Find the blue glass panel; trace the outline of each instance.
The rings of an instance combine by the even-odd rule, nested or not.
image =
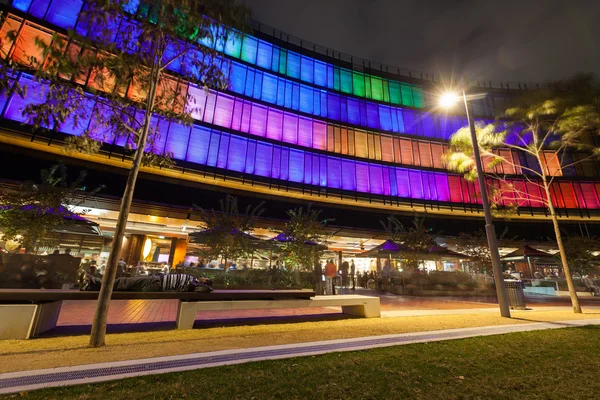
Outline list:
[[[179,46],[177,42],[171,41],[168,46],[163,55],[163,63],[170,62],[168,69],[175,72],[179,73],[181,67],[182,57],[178,56],[179,50]]]
[[[171,123],[168,134],[165,149],[166,152],[171,153],[174,159],[181,160],[185,160],[189,138],[190,138],[190,127],[175,123]]]
[[[358,100],[350,98],[348,98],[347,101],[347,105],[348,123],[359,125],[360,125],[361,120],[359,102]]]
[[[74,27],[77,20],[78,15],[82,8],[83,0],[54,0],[48,11],[47,20],[49,22],[66,29],[70,29]]]
[[[139,4],[140,0],[123,0],[122,2],[124,11],[131,14],[135,14],[137,11]]]
[[[261,93],[262,91],[263,73],[258,71],[255,74],[253,93],[253,95],[252,96],[260,99]]]
[[[43,19],[46,14],[46,12],[50,3],[50,0],[33,0],[33,1],[30,7],[30,14],[41,19]]]
[[[36,82],[32,79],[25,75],[22,75],[19,82],[22,87],[27,87],[27,94],[24,99],[18,95],[13,95],[9,101],[5,112],[4,117],[13,121],[26,122],[27,118],[22,115],[23,111],[28,104],[40,104],[45,101],[41,98],[39,94],[43,89],[41,84]]]
[[[244,95],[252,97],[253,93],[255,76],[255,70],[250,68],[247,70],[246,81]]]
[[[306,57],[302,56],[301,61],[301,80],[309,83],[313,83],[314,81],[314,63],[313,59]]]
[[[271,177],[272,150],[273,146],[271,144],[259,143],[257,145],[256,157],[255,174],[266,177]]]
[[[246,155],[246,157],[245,172],[249,174],[254,174],[256,155],[257,143],[253,140],[249,140]]]
[[[277,78],[273,75],[265,73],[263,78],[262,93],[262,100],[273,104],[277,104]]]
[[[219,143],[219,147],[217,163],[217,167],[225,169],[227,167],[228,159],[229,147],[230,139],[231,135],[224,133],[220,133],[221,137]]]
[[[287,62],[287,75],[294,78],[299,79],[300,77],[300,56],[297,54],[293,52],[289,51],[288,53]]]
[[[341,188],[341,160],[337,158],[328,157],[327,168],[327,186],[331,188],[335,188],[337,189]]]
[[[327,168],[327,157],[322,155],[318,156],[320,161],[319,174],[319,182],[318,184],[322,187],[328,187]]]
[[[272,53],[272,65],[271,70],[275,72],[279,72],[279,61],[280,51],[278,46],[273,46]]]
[[[219,156],[219,147],[221,136],[218,131],[213,130],[209,146],[208,156],[207,161],[207,165],[211,166],[216,167]]]
[[[327,96],[327,117],[331,119],[341,120],[341,116],[340,97],[334,94],[328,93]]]
[[[228,89],[236,93],[243,94],[245,89],[246,71],[246,67],[238,63],[233,62],[231,65],[231,71],[229,75],[229,84]]]
[[[313,89],[304,85],[300,85],[300,104],[299,111],[313,114]]]
[[[408,134],[416,134],[416,128],[415,115],[414,111],[410,110],[403,110],[402,115],[403,113],[404,127],[404,132]]]
[[[60,130],[61,132],[77,136],[82,135],[88,127],[91,118],[91,114],[96,102],[91,98],[89,98],[81,104],[80,108],[87,110],[82,113],[78,112],[71,115],[69,119],[62,124],[61,125]],[[76,113],[78,118],[77,122],[77,126],[75,126],[75,115]],[[87,117],[84,119],[78,117],[86,116]]]
[[[281,148],[280,174],[280,179],[285,180],[289,180],[289,160],[290,150],[287,148]]]
[[[276,179],[280,179],[281,163],[281,148],[278,146],[273,146],[272,158],[271,177]]]
[[[326,64],[317,60],[315,60],[314,65],[314,84],[319,86],[326,87],[327,85],[327,68]]]
[[[304,152],[297,150],[289,150],[289,181],[300,183],[304,181]]]
[[[271,70],[272,56],[272,48],[273,46],[269,43],[263,41],[259,41],[256,65],[263,68]]]
[[[293,85],[293,83],[289,81],[285,81],[285,97],[284,106],[287,108],[292,108]]]
[[[285,80],[280,78],[278,78],[277,95],[277,100],[276,104],[282,107],[285,103]]]
[[[320,185],[320,159],[319,155],[313,154],[311,154],[312,158],[312,184],[318,186]]]
[[[17,9],[24,12],[27,12],[32,2],[32,0],[15,0],[12,2],[12,6]]]
[[[367,126],[371,128],[378,129],[379,127],[379,121],[378,104],[370,102],[366,102],[367,118]]]
[[[395,130],[394,131],[394,126],[392,124],[392,118],[391,114],[390,107],[379,105],[379,121],[380,129],[387,131],[393,131],[397,132],[397,125]]]
[[[299,105],[300,93],[299,95],[300,89],[300,85],[294,83],[292,86],[292,94],[291,99],[292,101],[291,108],[295,110],[299,110]]]
[[[430,114],[422,114],[422,119],[423,135],[426,137],[433,138],[437,137],[436,135],[433,118]]]
[[[191,131],[191,134],[189,146],[187,154],[187,161],[191,162],[205,165],[207,161],[208,152],[211,134],[211,130],[206,128],[201,128],[197,126],[194,126]]]

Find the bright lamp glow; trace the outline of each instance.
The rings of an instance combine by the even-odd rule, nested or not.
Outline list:
[[[456,93],[450,92],[447,93],[444,93],[440,98],[439,102],[442,107],[446,108],[450,108],[454,106],[458,101],[459,97]]]

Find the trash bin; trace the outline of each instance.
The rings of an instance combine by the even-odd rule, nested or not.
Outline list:
[[[524,292],[524,282],[521,280],[504,280],[507,292],[509,305],[511,309],[524,310],[526,309],[525,297]]]

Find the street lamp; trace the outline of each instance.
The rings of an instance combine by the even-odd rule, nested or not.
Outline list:
[[[486,224],[485,229],[491,256],[492,267],[500,311],[502,317],[510,318],[510,312],[507,300],[507,296],[505,288],[497,239],[490,208],[482,165],[474,122],[472,116],[472,110],[470,107],[465,90],[462,90],[462,96],[471,135],[473,150],[473,155],[476,167],[483,206],[484,215]],[[455,93],[449,92],[443,94],[439,100],[440,105],[445,108],[450,108],[459,102],[460,96]]]

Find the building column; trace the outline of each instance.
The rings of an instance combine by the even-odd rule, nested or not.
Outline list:
[[[142,259],[142,252],[146,237],[145,235],[133,234],[129,236],[122,249],[121,256],[128,265],[137,265]]]
[[[172,269],[179,263],[184,261],[186,255],[187,249],[187,239],[172,238],[169,256],[169,263]]]

